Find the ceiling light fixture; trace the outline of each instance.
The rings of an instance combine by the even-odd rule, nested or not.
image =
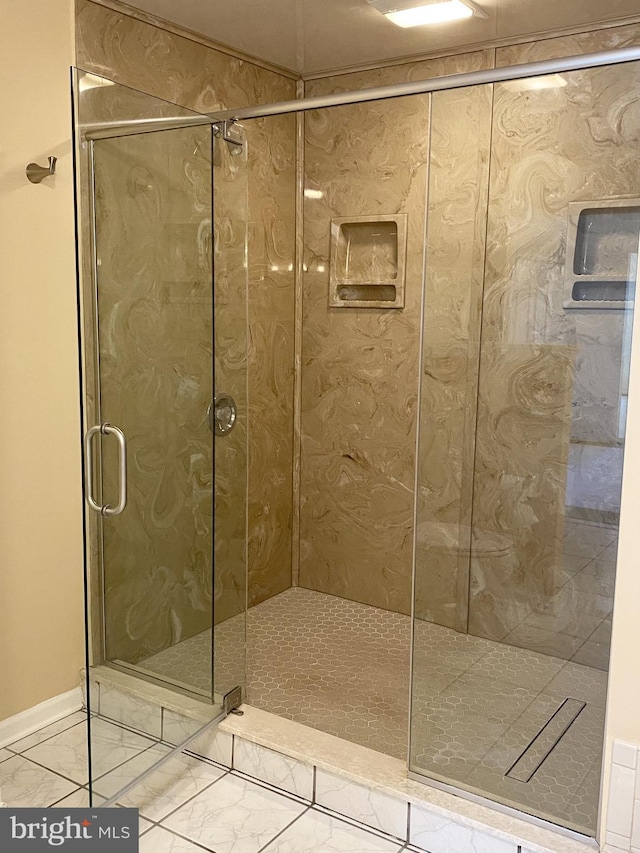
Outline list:
[[[441,23],[469,18],[475,15],[481,17],[488,17],[486,13],[467,0],[416,0],[367,0],[373,7],[382,13],[395,24],[404,28]]]

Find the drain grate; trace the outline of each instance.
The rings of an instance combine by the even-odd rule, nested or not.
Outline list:
[[[586,706],[585,702],[571,698],[567,698],[539,731],[506,773],[505,776],[525,783],[529,782]]]

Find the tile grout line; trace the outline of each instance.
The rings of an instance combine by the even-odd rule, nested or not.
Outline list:
[[[15,758],[20,758],[35,766],[47,771],[72,784],[78,788],[84,787],[85,783],[79,782],[48,766],[35,761],[23,755],[17,754],[16,753]],[[67,796],[74,792],[70,792]],[[63,797],[59,799],[65,798]]]
[[[268,847],[281,836],[298,821],[312,810],[312,806],[307,806],[303,812],[297,816],[291,821],[279,832],[257,851],[257,853],[263,853],[263,851],[268,851]]]
[[[363,823],[355,818],[340,813],[328,807],[319,804],[312,807],[312,810],[320,814],[324,814],[341,822],[374,836],[400,844],[408,843],[403,838],[393,835],[378,828]]]
[[[306,798],[288,791],[251,775],[238,770],[234,770],[229,773],[236,778],[242,779],[281,796],[294,802],[308,806],[313,805],[313,802]]]
[[[152,828],[156,827],[161,829],[176,837],[189,842],[191,844],[209,853],[217,853],[212,847],[207,847],[196,841],[160,823],[156,823]],[[142,834],[147,834],[146,832]],[[149,833],[151,830],[148,830]]]
[[[22,750],[16,750],[12,748],[12,745],[8,745],[2,748],[8,750],[15,755],[21,755],[25,752],[47,742],[58,735],[69,731],[79,725],[86,725],[86,712],[80,712],[78,711],[74,713],[85,713],[85,721],[80,720],[65,727],[32,745],[27,747]],[[13,742],[13,744],[20,743],[21,740],[24,740],[37,734],[40,729]],[[49,725],[57,725],[53,723]]]
[[[172,809],[165,815],[157,821],[157,825],[163,826],[163,828],[170,829],[162,823],[174,815],[179,810],[209,789],[218,782],[230,775],[231,771],[228,770],[219,777],[186,799],[179,805]]]

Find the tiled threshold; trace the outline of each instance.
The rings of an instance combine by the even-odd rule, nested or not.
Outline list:
[[[407,778],[406,762],[250,706],[242,705],[243,715],[231,715],[190,745],[189,751],[330,811],[430,853],[593,853],[597,843],[569,837],[553,830]],[[211,707],[103,666],[92,672],[99,687],[93,687],[93,711],[174,745],[189,736],[211,716]]]
[[[309,798],[310,786],[312,802],[406,842],[429,853],[591,853],[598,848],[595,842],[581,841],[477,803],[407,778],[406,764],[402,761],[260,710],[244,705],[242,716],[230,715],[218,726],[218,733],[233,736],[233,768],[286,791]]]

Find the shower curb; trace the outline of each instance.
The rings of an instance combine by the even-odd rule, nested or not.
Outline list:
[[[480,849],[493,853],[591,853],[599,848],[596,842],[566,834],[563,830],[539,825],[408,778],[405,762],[247,705],[242,705],[243,716],[230,715],[219,725],[219,732],[233,736],[232,761],[230,767],[341,815],[393,836],[429,853],[476,853]],[[311,796],[309,796],[309,774],[312,778]]]

